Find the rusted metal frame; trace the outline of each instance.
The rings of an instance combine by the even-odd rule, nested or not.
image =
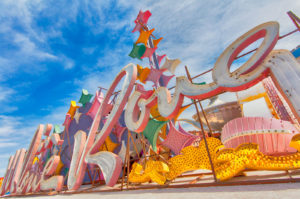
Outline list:
[[[99,86],[97,87],[100,88],[100,93],[102,90],[102,89],[106,91],[109,90],[103,87]],[[117,91],[111,94],[113,95],[117,94],[122,91],[120,90],[118,91]]]
[[[58,156],[59,155],[60,156],[61,155],[62,145],[64,144],[61,144],[59,148]],[[64,140],[66,128],[65,126],[62,136],[62,140]]]
[[[212,71],[214,69],[210,69],[202,73],[191,78],[192,79],[194,79],[208,73]]]
[[[87,166],[86,170],[88,174],[90,180],[92,183],[92,179],[88,166]]]
[[[233,186],[248,185],[267,184],[289,183],[298,183],[300,182],[300,178],[295,178],[293,179],[274,179],[260,180],[242,181],[222,182],[214,183],[216,182],[211,183],[207,183],[189,184],[167,185],[150,185],[142,187],[136,187],[128,188],[128,190],[143,190],[150,189],[173,188],[182,188],[201,187],[226,186]],[[119,189],[116,189],[116,191],[119,191]]]
[[[155,155],[157,154],[153,155],[147,155],[149,156],[145,155],[144,158],[150,158],[158,155]],[[140,159],[138,158],[134,158],[129,161],[133,161],[140,160],[142,157]],[[160,156],[162,154],[166,154],[170,152],[162,152],[161,154],[160,152]]]
[[[213,164],[212,160],[208,146],[208,145],[205,134],[203,126],[200,115],[198,107],[195,100],[193,100],[193,102],[195,106],[197,113],[197,114],[201,128],[201,130],[205,144],[206,149],[207,153],[210,163],[214,179],[215,182],[217,182],[217,180]],[[187,66],[185,66],[186,73],[188,77],[188,78],[192,83],[192,80],[189,72]]]
[[[293,179],[275,179],[261,180],[241,181],[226,182],[222,182],[214,183],[216,182],[211,183],[207,183],[189,184],[168,185],[151,185],[136,187],[131,187],[126,190],[147,190],[152,189],[173,188],[182,188],[203,187],[211,187],[216,186],[220,187],[225,186],[241,186],[250,185],[265,184],[269,184],[290,183],[300,183],[300,178],[295,178]],[[108,192],[115,192],[122,191],[119,189],[112,189],[108,190],[91,190],[87,192],[83,190],[83,191],[76,193],[78,192],[69,192],[63,194],[74,194],[87,193]]]
[[[202,105],[200,101],[201,100],[196,100],[196,102],[198,102],[200,106],[201,110],[205,120],[208,127],[209,128],[210,136],[211,138],[213,135],[212,130],[207,118],[205,110],[204,110]]]
[[[123,189],[125,178],[125,171],[127,163],[128,160],[126,159],[128,158],[127,155],[129,152],[128,153],[129,149],[129,142],[127,142],[126,151],[125,158],[123,166],[123,170],[122,177],[121,186],[120,190],[124,190]],[[129,139],[129,135],[128,133],[128,137]]]
[[[106,141],[104,141],[104,145],[107,151],[108,151],[108,147]]]
[[[94,168],[93,182],[92,180],[92,188],[94,185],[97,172],[96,172]],[[100,181],[100,177],[99,175],[99,179]]]
[[[278,40],[282,39],[290,35],[295,33],[296,32],[300,31],[300,30],[296,29],[286,34],[279,37]]]
[[[148,156],[147,155],[146,148],[145,144],[146,146],[146,141],[144,140],[145,138],[142,132],[142,138],[141,138],[143,150],[144,159],[143,162],[144,162],[143,167],[145,170],[145,166]],[[149,158],[151,156],[150,154]]]
[[[199,173],[187,174],[183,174],[176,177],[176,178],[180,178],[195,177],[201,175],[212,175],[212,172],[208,172],[210,173]]]
[[[124,163],[122,176],[121,187],[120,189],[123,190],[124,183],[125,173],[125,167],[127,159],[127,155],[125,155],[125,158]],[[127,153],[126,152],[126,154],[127,154]]]
[[[220,187],[225,186],[240,186],[249,185],[266,184],[270,184],[291,183],[300,183],[300,178],[290,178],[286,179],[268,179],[260,180],[242,181],[222,182],[214,183],[216,182],[210,183],[202,183],[192,184],[166,185],[144,185],[137,187],[133,187],[126,189],[129,190],[147,190],[151,189],[172,188],[181,188],[202,187],[211,187],[216,186]],[[91,193],[110,192],[116,192],[123,191],[119,189],[97,190],[89,190],[94,188],[96,187],[91,187],[93,188],[88,188],[83,190],[77,191],[62,191],[57,193],[60,194],[66,194],[64,195],[73,194]],[[11,195],[6,197],[27,196],[43,196],[48,195],[48,192],[40,192],[36,193],[30,193],[25,195],[17,194]]]
[[[133,145],[138,157],[139,160],[140,158],[140,154],[138,152],[136,145],[132,136],[131,133],[128,133],[128,134],[130,137],[133,144]]]
[[[300,27],[297,22],[296,19],[298,20],[298,23],[300,19],[291,11],[290,11],[286,13],[288,14],[288,15],[293,22],[295,26],[296,26],[299,31],[300,31]]]
[[[99,177],[99,184],[101,184],[101,177],[100,168],[98,168],[96,169]]]

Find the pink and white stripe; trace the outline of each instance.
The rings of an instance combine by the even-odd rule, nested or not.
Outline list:
[[[275,118],[253,117],[240,117],[232,120],[225,125],[222,130],[221,137],[222,142],[226,148],[235,148],[241,144],[248,143],[255,143],[259,145],[259,150],[263,153],[267,155],[278,155],[287,154],[291,153],[296,152],[296,149],[290,147],[289,144],[291,139],[295,134],[299,133],[295,127],[290,122],[276,119]]]

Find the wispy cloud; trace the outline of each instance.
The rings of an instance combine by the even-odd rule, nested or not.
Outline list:
[[[0,142],[0,148],[5,148],[14,147],[18,145],[18,143],[16,142]]]

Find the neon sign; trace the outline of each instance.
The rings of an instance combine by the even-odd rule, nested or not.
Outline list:
[[[192,84],[185,76],[177,77],[175,91],[172,98],[170,92],[166,87],[160,86],[153,91],[145,92],[136,85],[136,89],[132,94],[138,74],[137,66],[133,64],[127,65],[119,72],[101,103],[95,99],[98,105],[92,104],[93,121],[87,137],[86,132],[79,130],[74,137],[74,147],[68,175],[67,186],[69,190],[78,190],[82,184],[86,169],[88,164],[98,166],[102,171],[107,186],[114,186],[120,176],[122,167],[122,160],[118,155],[108,151],[99,151],[116,124],[125,107],[125,123],[128,130],[139,133],[144,130],[150,117],[150,108],[157,104],[160,115],[168,119],[173,119],[178,113],[183,103],[184,97],[201,100],[206,99],[224,92],[234,92],[246,89],[254,85],[267,76],[271,76],[291,107],[299,122],[300,108],[300,87],[294,87],[295,82],[300,75],[300,65],[288,50],[276,50],[272,51],[279,37],[279,24],[275,22],[267,22],[252,29],[240,37],[225,49],[216,62],[212,71],[213,82],[203,85]],[[44,166],[42,161],[38,162],[39,174],[31,171],[34,158],[39,154],[42,160],[47,151],[55,146],[60,146],[65,142],[57,133],[50,134],[53,125],[45,125],[39,125],[28,150],[20,149],[10,159],[0,192],[1,196],[8,192],[21,194],[43,190],[51,190],[62,191],[65,179],[63,175],[54,175],[61,159],[60,155],[54,153]],[[255,53],[241,66],[233,72],[230,72],[230,67],[236,56],[249,45],[263,37],[263,41]],[[99,129],[100,124],[106,114],[110,99],[115,89],[123,78],[122,88],[103,126]],[[67,117],[69,121],[75,115],[76,109]],[[42,140],[42,133],[47,137]]]

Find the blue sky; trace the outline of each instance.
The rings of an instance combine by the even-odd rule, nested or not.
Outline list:
[[[13,155],[18,148],[27,148],[38,124],[61,124],[72,100],[78,101],[82,88],[88,89],[93,95],[98,86],[108,87],[115,76],[121,68],[131,62],[148,66],[147,60],[142,62],[132,59],[128,55],[138,35],[130,33],[134,26],[133,22],[139,10],[150,10],[153,14],[149,21],[149,26],[156,28],[154,35],[165,37],[159,45],[158,54],[166,53],[168,57],[181,59],[182,63],[178,68],[176,75],[184,75],[184,65],[188,65],[194,75],[212,67],[215,61],[222,51],[236,38],[253,27],[267,21],[274,20],[280,23],[280,33],[284,34],[296,28],[285,13],[290,10],[300,17],[300,2],[292,0],[216,1],[173,1],[108,1],[75,1],[1,0],[0,5],[0,121],[0,177],[4,174],[9,155]],[[292,49],[299,44],[300,32],[277,43],[276,48]],[[209,79],[205,76],[201,81]]]

